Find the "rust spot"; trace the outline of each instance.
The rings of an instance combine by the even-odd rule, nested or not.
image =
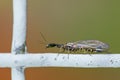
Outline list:
[[[65,57],[62,58],[65,59]]]
[[[113,64],[114,63],[113,60],[111,60],[109,61]]]
[[[75,64],[78,65],[78,63]]]
[[[90,65],[89,63],[88,66]]]
[[[15,60],[14,63],[17,64],[18,62],[19,61]]]
[[[45,57],[43,56],[42,55],[40,59],[43,59]]]
[[[57,58],[54,58],[54,60],[57,60]]]
[[[92,63],[92,61],[89,62]]]

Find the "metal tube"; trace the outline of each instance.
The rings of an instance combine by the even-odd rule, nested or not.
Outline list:
[[[13,0],[13,31],[12,46],[11,50],[12,54],[20,55],[18,54],[25,54],[26,50],[25,45],[26,47],[26,23],[27,25],[26,18],[26,5],[27,7],[26,3],[27,5],[27,0]],[[16,67],[12,67],[11,72],[12,70],[11,74],[12,72],[12,80],[25,80],[24,71],[24,67],[22,66],[18,66]],[[17,58],[19,58],[18,56]]]

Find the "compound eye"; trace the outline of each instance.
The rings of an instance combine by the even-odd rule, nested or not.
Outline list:
[[[49,48],[49,45],[46,45],[46,48]]]

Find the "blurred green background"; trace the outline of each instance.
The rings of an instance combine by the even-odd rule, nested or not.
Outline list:
[[[97,39],[109,44],[110,46],[110,52],[117,53],[115,52],[120,52],[119,43],[120,39],[118,35],[119,35],[120,23],[120,12],[119,7],[120,9],[119,1],[115,0],[44,0],[36,1],[28,0],[28,38],[27,36],[28,42],[28,50],[31,52],[36,52],[45,51],[43,52],[47,51],[41,48],[44,48],[45,44],[39,44],[41,40],[42,42],[43,40],[41,36],[40,37],[40,32],[42,32],[44,36],[47,40],[50,44],[50,42],[61,43],[72,42],[80,40],[93,39]],[[52,53],[53,51],[53,49],[49,49],[51,50]]]
[[[119,45],[120,37],[119,39],[120,21],[120,9],[119,11],[120,5],[119,6],[120,1],[118,0],[35,0],[37,1],[32,0],[28,0],[28,21],[27,40],[28,52],[38,53],[39,52],[58,52],[58,49],[54,48],[55,49],[47,49],[46,51],[45,46],[47,44],[40,44],[44,41],[40,34],[40,32],[42,32],[44,36],[49,43],[51,42],[60,43],[72,42],[80,40],[92,39],[96,39],[104,42],[109,44],[110,46],[110,52],[113,53],[119,53],[120,51]],[[111,80],[115,79],[116,80],[120,80],[120,69],[110,68],[87,69],[79,68],[31,68],[27,68],[25,72],[27,80],[79,80]],[[0,52],[10,52],[11,47],[12,33],[12,0],[1,0],[0,5]],[[0,69],[0,79],[6,80],[10,80],[10,69]]]

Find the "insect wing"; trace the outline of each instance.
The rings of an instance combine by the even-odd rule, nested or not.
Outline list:
[[[74,44],[73,47],[78,48],[87,48],[92,47],[86,44],[77,43],[79,44]]]
[[[93,48],[97,50],[106,51],[109,49],[109,45],[98,40],[82,40],[80,41],[74,42],[74,45],[78,45],[80,47],[81,46],[82,47],[83,46],[87,48],[89,48],[87,47]]]

